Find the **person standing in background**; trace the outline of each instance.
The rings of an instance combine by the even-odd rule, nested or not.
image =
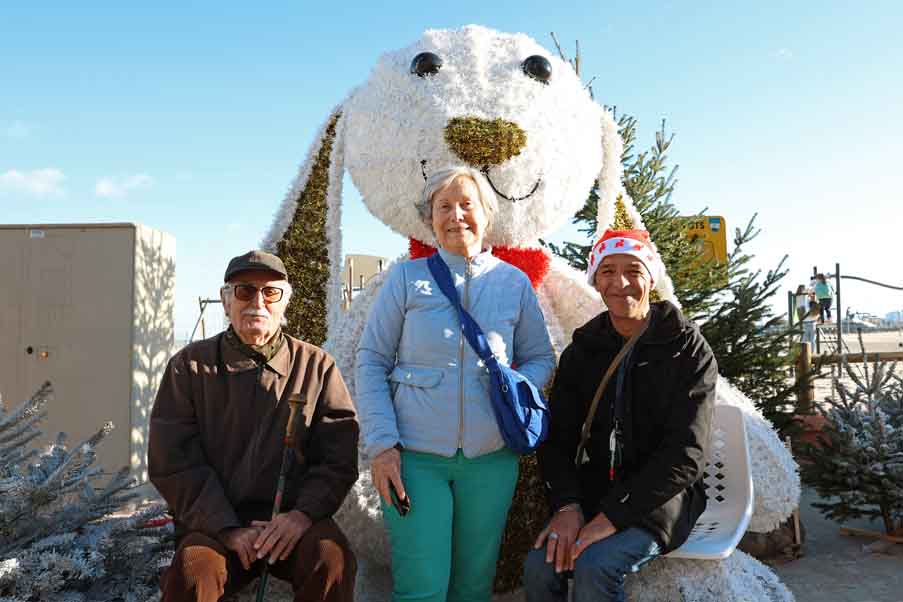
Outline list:
[[[798,321],[802,321],[808,311],[809,303],[809,292],[804,284],[800,284],[794,296],[794,300],[796,308],[796,312]]]
[[[819,303],[813,301],[809,303],[808,309],[801,319],[803,328],[801,342],[808,342],[811,347],[811,351],[814,352],[816,348],[816,338],[817,322],[820,318],[821,307]]]
[[[827,281],[823,273],[816,274],[816,282],[814,288],[816,299],[820,307],[819,322],[824,323],[826,315],[829,322],[831,319],[831,309],[832,299],[834,295],[834,289]]]

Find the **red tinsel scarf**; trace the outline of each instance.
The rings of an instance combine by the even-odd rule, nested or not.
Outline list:
[[[492,254],[498,258],[518,268],[528,276],[534,289],[538,287],[548,272],[550,261],[549,255],[543,250],[539,248],[525,248],[496,246],[492,248]],[[410,237],[409,242],[410,259],[428,257],[436,252],[436,248]]]

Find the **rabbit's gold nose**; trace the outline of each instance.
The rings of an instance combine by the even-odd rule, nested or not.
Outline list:
[[[445,129],[445,141],[454,154],[472,167],[481,168],[499,165],[520,153],[527,143],[527,134],[515,123],[501,119],[487,120],[472,117],[458,117],[450,120]]]

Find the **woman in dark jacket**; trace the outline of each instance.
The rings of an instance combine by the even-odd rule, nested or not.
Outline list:
[[[702,476],[713,411],[717,366],[710,349],[697,327],[686,319],[674,305],[666,301],[650,303],[649,295],[663,268],[644,231],[608,231],[593,247],[587,275],[609,309],[575,331],[572,342],[562,355],[551,398],[551,424],[549,438],[539,451],[540,470],[548,487],[554,515],[538,538],[524,568],[528,602],[555,602],[567,599],[566,571],[574,571],[575,602],[624,599],[623,577],[654,558],[682,545],[706,505]],[[607,385],[594,416],[584,454],[575,462],[583,424],[601,378],[628,339],[638,332],[642,333]]]

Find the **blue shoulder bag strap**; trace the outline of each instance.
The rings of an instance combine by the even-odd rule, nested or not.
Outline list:
[[[456,289],[453,284],[451,273],[447,265],[437,252],[426,260],[431,273],[443,293],[457,310],[465,338],[480,358],[489,369],[498,369],[497,361],[488,344],[484,334],[478,324],[462,306]]]

